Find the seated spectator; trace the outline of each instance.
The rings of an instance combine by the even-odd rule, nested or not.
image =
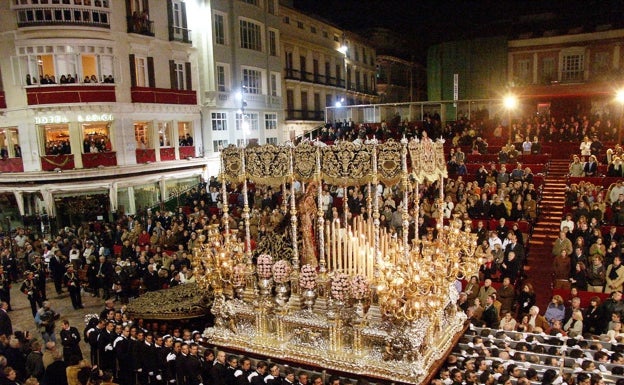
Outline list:
[[[503,311],[503,315],[501,319],[499,324],[499,328],[506,331],[515,331],[517,326],[517,322],[516,321],[512,316],[511,312],[509,311]]]
[[[573,177],[580,177],[584,176],[584,164],[580,162],[580,160],[579,156],[575,155],[573,157],[573,162],[570,164],[569,169],[569,175]]]
[[[565,311],[564,302],[561,296],[557,295],[554,295],[544,315],[544,317],[552,327],[554,319],[555,320],[563,321],[565,315]]]
[[[596,157],[597,156],[591,155],[589,158],[588,162],[586,162],[583,168],[584,174],[584,176],[588,176],[589,177],[593,176],[597,176],[598,172],[598,163]]]
[[[572,316],[563,327],[564,331],[568,334],[568,336],[573,338],[577,337],[581,335],[583,330],[583,316],[581,310],[576,310],[572,312]]]

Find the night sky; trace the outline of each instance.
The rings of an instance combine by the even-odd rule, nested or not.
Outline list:
[[[355,31],[366,37],[366,29],[377,27],[389,28],[413,39],[415,48],[426,49],[429,45],[445,41],[481,36],[505,34],[516,32],[521,29],[531,29],[537,26],[523,22],[523,15],[548,13],[557,17],[558,27],[562,23],[577,24],[591,23],[598,18],[621,23],[624,0],[532,0],[522,1],[500,0],[465,1],[455,0],[337,0],[330,1],[318,0],[294,0],[294,5],[299,10],[317,15],[349,30]]]

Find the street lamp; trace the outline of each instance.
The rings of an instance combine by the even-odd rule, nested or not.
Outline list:
[[[616,100],[620,105],[621,106],[619,123],[618,134],[617,143],[621,145],[622,129],[623,131],[624,121],[624,89],[623,89],[616,91]]]
[[[347,57],[348,47],[345,43],[338,48],[338,52],[339,52],[343,55],[344,77],[344,98],[342,99],[341,106],[343,101],[345,106],[348,103],[346,102],[348,90],[347,75]],[[346,109],[345,111],[345,121],[346,119]]]
[[[509,136],[509,141],[511,144],[512,140],[512,129],[511,116],[512,110],[516,109],[518,105],[518,100],[516,96],[512,94],[507,94],[503,99],[503,104],[508,114]]]

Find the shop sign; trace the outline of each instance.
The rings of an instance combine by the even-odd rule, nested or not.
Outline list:
[[[65,116],[59,115],[50,115],[48,116],[41,116],[35,117],[35,123],[36,125],[47,124],[52,124],[67,123],[69,119]]]
[[[113,121],[113,114],[103,113],[101,114],[96,114],[78,115],[77,118],[78,122],[104,122]]]

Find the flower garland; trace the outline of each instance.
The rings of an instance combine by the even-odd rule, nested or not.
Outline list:
[[[270,279],[272,275],[273,257],[267,254],[261,254],[257,259],[257,273],[259,278],[264,279]]]
[[[317,273],[315,268],[309,264],[301,266],[301,273],[299,279],[299,283],[300,287],[306,290],[312,290],[316,288]]]
[[[244,286],[245,282],[245,271],[246,267],[245,264],[242,263],[235,265],[233,269],[232,284],[235,287],[240,287]]]
[[[344,301],[348,299],[350,287],[350,279],[348,275],[344,273],[336,273],[333,277],[331,283],[331,296],[336,300],[340,301]]]
[[[350,285],[350,291],[352,298],[357,300],[361,300],[367,297],[370,293],[370,288],[368,283],[365,277],[361,275],[357,275],[351,278]]]
[[[292,271],[292,268],[290,264],[287,260],[279,260],[273,265],[272,270],[273,274],[273,278],[276,283],[283,283],[287,282]]]

